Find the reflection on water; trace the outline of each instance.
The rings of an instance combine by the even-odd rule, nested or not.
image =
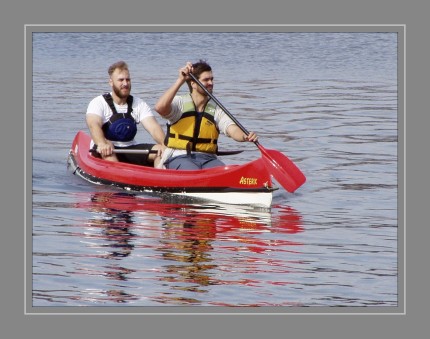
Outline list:
[[[96,244],[88,243],[88,247],[104,249],[104,253],[98,258],[108,259],[108,263],[102,267],[103,273],[101,273],[106,279],[116,281],[114,280],[125,282],[128,278],[135,270],[121,266],[121,259],[129,256],[132,252],[134,248],[133,239],[135,235],[132,230],[133,226],[133,215],[131,211],[105,207],[103,202],[108,202],[110,198],[108,195],[98,194],[94,194],[91,198],[91,202],[87,209],[94,214],[93,218],[89,219],[86,226],[91,229],[98,229],[101,233],[89,236],[85,236],[85,239],[98,239]],[[128,293],[121,289],[121,284],[110,284],[113,288],[103,291],[98,291],[99,295],[105,294],[107,296],[101,299],[118,303],[125,303],[134,300],[138,300],[137,296]],[[81,234],[76,235],[81,236]]]
[[[162,252],[162,258],[172,263],[167,265],[163,265],[164,273],[161,279],[170,283],[171,288],[190,292],[207,293],[211,291],[205,287],[211,285],[221,285],[252,284],[250,280],[242,276],[238,279],[232,280],[223,279],[222,271],[237,268],[235,261],[231,262],[220,254],[234,252],[247,253],[244,257],[249,257],[253,253],[261,254],[267,251],[273,251],[276,246],[300,245],[293,242],[279,240],[265,240],[255,235],[267,232],[275,232],[271,227],[271,214],[267,211],[247,211],[242,216],[237,209],[234,214],[223,214],[221,210],[201,209],[187,210],[175,217],[163,216],[163,235],[160,241],[161,247],[156,250]],[[277,230],[281,232],[293,233],[301,230],[298,215],[291,216],[291,209],[287,208],[288,214],[282,212],[279,218]],[[182,304],[199,304],[199,300],[192,298],[174,300],[168,292],[157,298],[158,301],[169,304],[175,303]],[[263,262],[251,259],[247,259],[246,271],[256,273],[266,268],[260,266]],[[264,281],[254,281],[255,284],[262,284]]]
[[[56,299],[69,298],[85,304],[96,302],[134,304],[198,305],[204,302],[210,305],[228,304],[226,300],[218,300],[202,295],[212,293],[208,286],[242,286],[265,285],[266,281],[257,279],[258,274],[264,276],[277,268],[288,274],[288,269],[282,270],[283,262],[271,262],[270,253],[274,251],[296,252],[301,243],[287,239],[292,234],[302,232],[301,217],[289,207],[280,207],[276,217],[276,226],[272,226],[272,212],[268,210],[210,205],[190,205],[166,203],[159,199],[145,198],[126,193],[98,192],[91,194],[76,194],[77,202],[72,206],[90,217],[80,225],[76,225],[71,235],[86,246],[86,250],[78,249],[79,254],[72,251],[64,254],[73,262],[74,270],[67,272],[69,279],[83,281],[97,276],[95,286],[79,290],[78,295],[58,296],[47,296],[35,291],[35,298],[48,298],[52,301]],[[57,261],[61,255],[53,253],[46,255]],[[286,281],[269,281],[274,285],[283,285]],[[86,265],[81,265],[84,257],[91,261]],[[155,269],[156,274],[148,278],[148,272],[154,273]],[[256,276],[250,280],[249,275]],[[235,271],[234,277],[230,274]]]
[[[101,225],[105,225],[105,228],[102,233],[108,243],[105,247],[111,251],[108,255],[109,258],[125,257],[129,255],[133,249],[134,245],[130,244],[133,234],[130,230],[131,224],[131,217],[129,213],[125,212],[118,212],[117,211],[118,215],[112,215],[111,218],[105,219],[102,222],[98,221]],[[92,227],[96,226],[96,220],[95,223],[91,225]]]

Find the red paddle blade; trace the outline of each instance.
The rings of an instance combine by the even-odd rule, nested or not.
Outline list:
[[[266,149],[259,144],[257,144],[262,154],[262,157],[266,166],[268,170],[278,182],[281,185],[289,192],[292,193],[305,183],[306,179],[305,175],[301,172],[299,168],[286,156],[280,152],[275,150]]]

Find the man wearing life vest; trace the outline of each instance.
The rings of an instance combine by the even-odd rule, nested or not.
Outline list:
[[[257,136],[253,131],[247,135],[225,114],[223,110],[214,103],[206,93],[189,75],[190,71],[205,87],[211,94],[213,89],[213,74],[210,65],[201,60],[194,64],[188,63],[180,69],[178,78],[175,82],[160,98],[155,106],[155,110],[163,117],[168,120],[167,132],[164,144],[168,147],[163,153],[163,158],[161,162],[167,169],[193,170],[225,165],[216,155],[218,148],[218,137],[220,132],[239,142],[248,141],[252,142],[257,141]],[[186,81],[189,88],[189,93],[182,95],[176,95],[179,90]]]
[[[103,159],[111,161],[121,161],[143,165],[157,165],[161,158],[161,152],[164,147],[163,143],[165,135],[161,127],[158,123],[150,107],[141,99],[130,95],[131,89],[131,80],[128,66],[123,60],[115,63],[108,68],[109,80],[112,92],[97,96],[89,103],[86,114],[86,120],[92,139],[91,147],[94,147]],[[138,144],[135,138],[137,131],[137,125],[140,122],[146,130],[157,143]],[[137,154],[116,154],[113,152],[115,148],[157,150],[158,152],[147,155]]]

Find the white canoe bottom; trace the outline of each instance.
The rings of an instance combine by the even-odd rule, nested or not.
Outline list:
[[[238,192],[218,193],[210,192],[206,193],[200,192],[182,192],[180,193],[173,193],[174,196],[188,197],[201,200],[223,203],[223,204],[246,205],[267,208],[271,207],[273,195],[272,192]]]

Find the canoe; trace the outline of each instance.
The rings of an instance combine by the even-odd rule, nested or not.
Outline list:
[[[78,131],[73,141],[68,157],[68,168],[76,175],[93,184],[114,186],[129,191],[174,197],[178,197],[201,201],[212,201],[226,204],[247,205],[259,207],[270,208],[274,191],[279,188],[273,186],[271,175],[266,168],[263,158],[258,158],[247,163],[230,165],[202,170],[176,170],[160,169],[121,162],[110,162],[93,156],[90,150],[91,137],[83,131]]]

